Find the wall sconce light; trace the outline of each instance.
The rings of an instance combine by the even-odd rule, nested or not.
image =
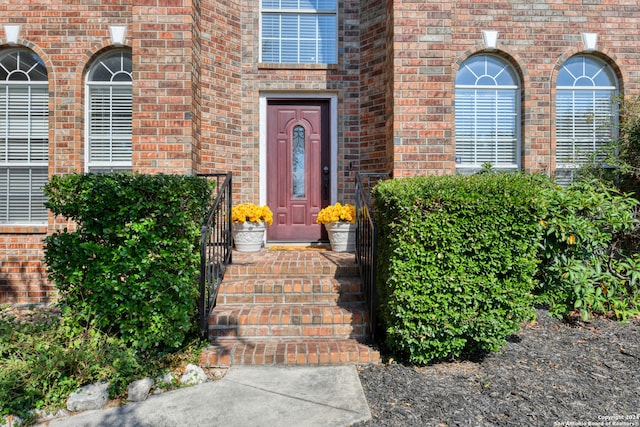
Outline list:
[[[5,25],[4,28],[6,42],[13,45],[17,44],[20,31],[20,25]]]
[[[582,39],[585,51],[595,51],[597,48],[597,44],[598,34],[596,33],[582,33]]]
[[[492,50],[496,48],[497,39],[498,37],[498,33],[497,31],[489,30],[483,30],[482,33],[484,44],[486,49],[488,49]]]
[[[109,26],[111,37],[112,44],[120,46],[124,44],[124,41],[127,27],[126,26],[121,26],[111,25],[113,26]]]

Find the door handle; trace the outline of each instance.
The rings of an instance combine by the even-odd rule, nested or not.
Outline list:
[[[329,168],[328,166],[324,166],[322,170],[323,172],[323,179],[322,177],[323,185],[323,199],[328,200],[329,198]]]

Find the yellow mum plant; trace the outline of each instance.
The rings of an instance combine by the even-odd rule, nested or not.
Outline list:
[[[356,218],[355,211],[355,206],[348,204],[343,205],[339,202],[337,203],[326,207],[321,210],[318,214],[316,221],[316,223],[321,224],[325,224],[333,222],[340,222],[338,221],[354,223]]]
[[[256,222],[254,223],[264,222],[268,225],[271,225],[273,221],[273,213],[267,205],[259,206],[252,203],[243,203],[232,208],[232,219],[234,223]]]

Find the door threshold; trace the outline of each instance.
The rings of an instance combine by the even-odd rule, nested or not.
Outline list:
[[[270,242],[266,243],[265,247],[269,250],[329,250],[330,246],[329,242],[289,242],[279,241],[277,242]]]

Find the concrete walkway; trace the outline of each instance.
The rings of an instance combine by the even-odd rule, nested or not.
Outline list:
[[[72,416],[53,420],[40,425],[54,427],[135,426],[165,427],[184,426],[271,427],[284,426],[345,426],[372,418],[355,366],[305,367],[269,366],[232,366],[223,379],[148,397],[147,401],[94,411],[89,411]]]

